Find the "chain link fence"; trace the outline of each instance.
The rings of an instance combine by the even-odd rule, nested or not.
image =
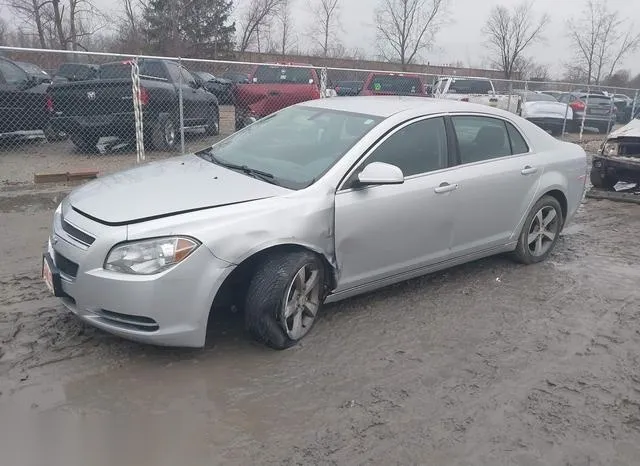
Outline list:
[[[619,125],[627,123],[640,109],[638,90],[554,82],[520,81],[340,68],[318,68],[308,63],[267,64],[166,57],[132,56],[117,54],[57,51],[0,47],[0,164],[3,182],[26,181],[35,171],[94,167],[103,171],[115,171],[141,162],[195,151],[285,107],[313,99],[377,95],[396,95],[475,102],[508,110],[532,121],[558,137],[570,140],[582,140],[585,134],[604,135]]]

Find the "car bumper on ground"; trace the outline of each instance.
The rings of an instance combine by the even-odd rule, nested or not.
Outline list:
[[[115,243],[93,244],[87,248],[78,247],[68,235],[58,227],[61,223],[58,217],[54,222],[54,233],[49,241],[44,261],[52,266],[53,281],[58,283],[55,293],[67,308],[84,321],[108,332],[131,340],[164,346],[201,347],[205,345],[208,317],[216,293],[232,269],[231,265],[218,259],[202,244],[186,259],[175,267],[154,275],[132,275],[105,270],[102,265],[110,249]]]

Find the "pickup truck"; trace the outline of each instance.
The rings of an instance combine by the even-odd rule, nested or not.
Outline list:
[[[239,130],[263,117],[267,116],[289,106],[299,103],[320,98],[320,80],[316,70],[305,64],[266,64],[257,66],[249,76],[249,83],[236,85],[234,94],[235,106],[235,128]]]
[[[521,97],[516,94],[511,95],[497,94],[491,79],[481,78],[453,77],[440,77],[435,82],[433,86],[433,96],[437,98],[462,101],[486,105],[509,111],[513,113],[519,113],[521,106]]]
[[[23,137],[32,132],[38,132],[37,137],[43,134],[50,141],[64,139],[64,135],[52,130],[47,109],[47,90],[49,84],[40,81],[26,72],[18,63],[8,59],[0,58],[0,137]]]
[[[76,82],[54,83],[50,86],[48,103],[53,127],[68,134],[76,147],[84,152],[94,152],[101,137],[116,137],[123,141],[133,141],[136,136],[130,61],[102,64],[97,79]],[[180,124],[179,93],[182,88],[184,128],[188,130],[202,127],[208,135],[216,135],[219,131],[219,109],[216,97],[199,86],[189,71],[172,61],[156,59],[139,60],[140,84],[139,100],[142,106],[144,135],[144,140],[151,148],[167,151],[173,150],[177,144]]]

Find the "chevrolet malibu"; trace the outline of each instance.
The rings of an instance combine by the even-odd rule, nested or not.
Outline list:
[[[44,281],[65,306],[87,323],[126,338],[159,345],[203,347],[210,317],[217,309],[235,306],[244,313],[247,330],[258,340],[275,349],[289,348],[309,333],[324,303],[333,302],[411,278],[495,254],[508,253],[526,265],[547,259],[583,198],[587,168],[585,152],[576,145],[558,141],[539,128],[514,114],[470,103],[400,97],[347,97],[312,101],[294,105],[258,121],[205,150],[107,176],[76,189],[58,206],[42,267]]]

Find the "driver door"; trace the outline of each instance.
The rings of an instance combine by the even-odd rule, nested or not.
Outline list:
[[[337,191],[335,199],[335,237],[336,255],[341,273],[336,293],[356,288],[378,281],[392,281],[417,271],[426,266],[446,260],[450,257],[455,209],[455,189],[447,185],[451,172],[449,151],[444,119],[440,117],[430,117],[407,123],[396,130],[376,146],[360,163],[348,180]],[[404,184],[365,186],[357,186],[357,174],[371,162],[385,162],[396,166],[402,170],[405,177]]]

